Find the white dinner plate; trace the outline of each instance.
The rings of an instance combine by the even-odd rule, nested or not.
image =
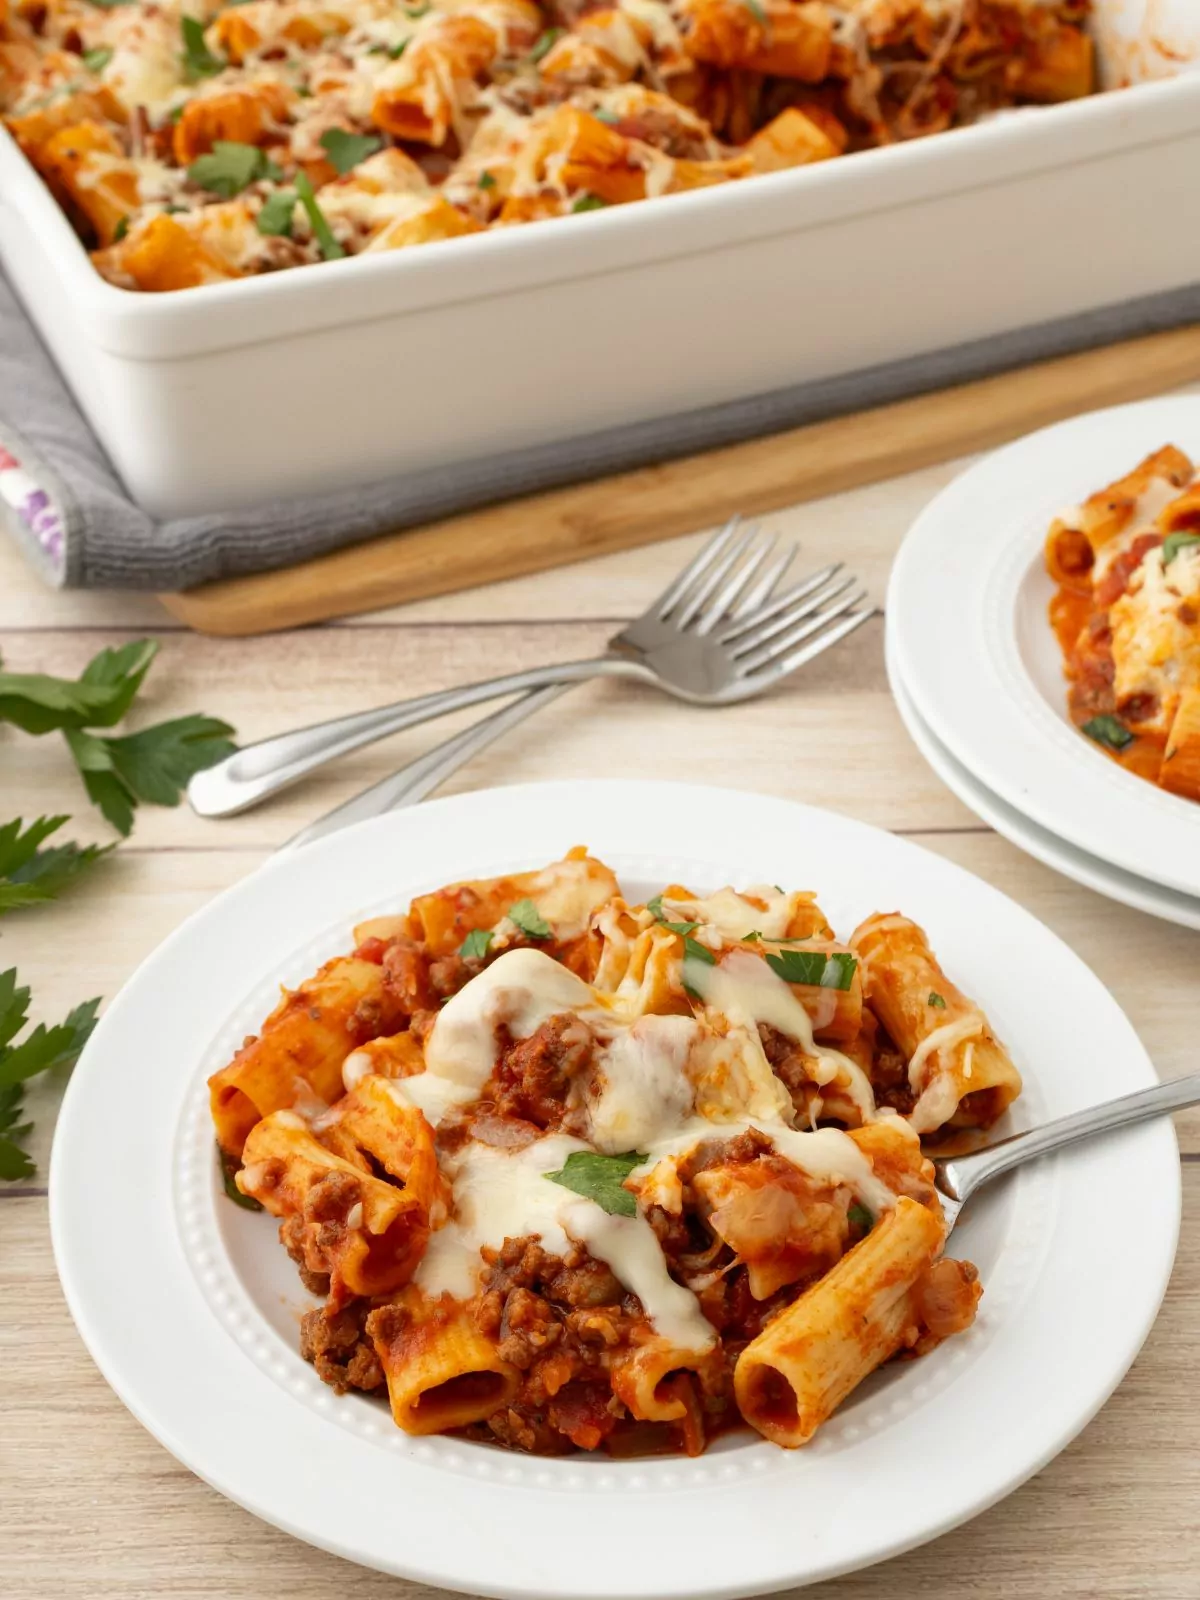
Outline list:
[[[351,828],[272,862],[190,919],[143,966],[108,1009],[73,1076],[57,1131],[50,1174],[52,1239],[68,1303],[96,1362],[126,1404],[178,1459],[243,1507],[316,1545],[387,1572],[484,1595],[574,1600],[741,1596],[831,1577],[920,1544],[984,1509],[1037,1471],[1087,1423],[1125,1373],[1152,1323],[1171,1269],[1180,1212],[1177,1147],[1169,1119],[1128,1130],[1025,1168],[973,1203],[951,1243],[979,1266],[986,1291],[976,1326],[919,1361],[895,1364],[863,1386],[805,1450],[787,1453],[749,1434],[723,1437],[700,1459],[533,1458],[451,1438],[406,1438],[381,1403],[360,1395],[334,1396],[297,1353],[297,1311],[306,1301],[269,1218],[230,1205],[218,1181],[204,1082],[273,1005],[279,981],[296,982],[350,942],[350,925],[450,880],[542,865],[581,841],[611,863],[635,894],[681,879],[699,889],[767,880],[816,889],[836,928],[847,933],[866,912],[902,907],[926,927],[951,976],[984,1005],[1027,1080],[1016,1127],[1151,1084],[1155,1073],[1128,1020],[1091,972],[1047,928],[994,889],[919,847],[842,816],[755,795],[658,783],[582,781],[506,788],[439,800]]]
[[[1200,929],[1200,900],[1127,873],[1081,851],[1032,822],[981,784],[950,754],[920,717],[899,674],[889,632],[886,637],[885,651],[890,687],[901,717],[914,743],[937,775],[959,799],[1001,835],[1044,864],[1107,898],[1185,927]]]
[[[1130,469],[1151,451],[1172,442],[1200,461],[1200,397],[1183,395],[1092,413],[1030,435],[968,469],[928,505],[905,538],[891,576],[886,609],[900,676],[920,717],[958,762],[979,782],[1043,829],[1122,870],[1190,895],[1200,896],[1200,804],[1174,796],[1120,768],[1070,723],[1060,653],[1046,614],[1054,586],[1043,567],[1043,542],[1053,517]]]

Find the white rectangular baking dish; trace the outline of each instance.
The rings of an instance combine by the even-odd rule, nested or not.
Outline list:
[[[477,458],[814,381],[1186,285],[1198,276],[1200,215],[1189,200],[1200,165],[1200,72],[1070,104],[1005,114],[978,126],[772,176],[547,223],[166,295],[131,294],[101,280],[57,205],[12,141],[0,131],[0,260],[134,498],[158,517],[210,511]],[[1147,0],[1099,0],[1102,43],[1115,76],[1124,76]]]

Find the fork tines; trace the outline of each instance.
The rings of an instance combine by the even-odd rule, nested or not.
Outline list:
[[[843,563],[833,562],[777,595],[774,591],[792,563],[797,547],[791,544],[772,560],[778,538],[762,534],[756,521],[743,526],[737,514],[707,542],[650,609],[660,620],[702,635],[715,634],[716,641],[728,647],[738,678],[764,683],[791,672],[858,628],[875,614],[856,578],[843,572]]]

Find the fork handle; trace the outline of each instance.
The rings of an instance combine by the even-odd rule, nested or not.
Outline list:
[[[653,680],[653,674],[637,660],[616,655],[605,656],[527,670],[325,721],[243,746],[222,761],[194,775],[188,787],[188,798],[195,812],[203,817],[221,817],[245,811],[330,761],[370,743],[433,718],[495,698],[556,683],[576,683],[602,675]]]
[[[939,1187],[961,1203],[983,1185],[1020,1164],[1092,1136],[1147,1120],[1200,1102],[1200,1073],[1194,1073],[1069,1115],[976,1152],[959,1157],[938,1160]]]
[[[309,825],[280,848],[281,852],[303,846],[353,823],[418,803],[444,782],[449,776],[508,731],[574,686],[570,683],[559,683],[532,691],[437,746]]]

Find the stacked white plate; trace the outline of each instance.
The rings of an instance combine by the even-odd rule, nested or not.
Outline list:
[[[1200,461],[1200,396],[1179,396],[1092,413],[1034,434],[986,458],[960,476],[927,507],[908,534],[893,570],[887,601],[887,661],[893,694],[913,740],[948,787],[987,823],[1038,860],[1114,900],[1185,926],[1200,928],[1200,805],[1167,793],[1113,763],[1070,723],[1059,648],[1047,618],[1053,586],[1043,564],[1043,544],[1052,518],[1129,470],[1152,451],[1170,442]]]

